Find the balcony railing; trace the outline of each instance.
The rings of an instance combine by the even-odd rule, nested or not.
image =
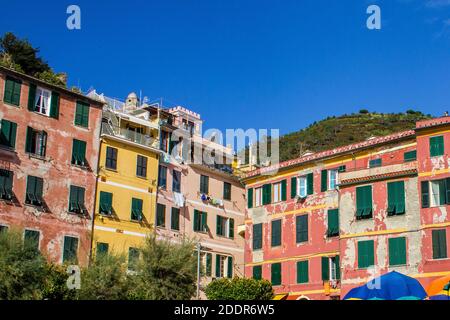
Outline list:
[[[138,144],[145,146],[154,148],[159,149],[159,139],[154,138],[148,135],[143,134],[135,131],[124,128],[113,126],[104,122],[102,124],[102,135],[108,135],[125,140]]]

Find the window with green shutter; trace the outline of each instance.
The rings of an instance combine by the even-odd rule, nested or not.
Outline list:
[[[223,217],[219,215],[217,215],[216,220],[216,235],[221,236],[225,236],[225,224],[226,218]]]
[[[224,182],[223,187],[223,199],[226,200],[231,200],[231,184],[226,182]]]
[[[229,228],[228,237],[232,239],[234,238],[234,220],[233,218],[229,218]]]
[[[356,190],[356,218],[359,219],[367,219],[372,218],[372,186],[365,186],[361,187],[357,187]]]
[[[279,220],[275,220],[271,222],[271,245],[272,247],[281,246],[282,228],[282,223],[281,219]]]
[[[59,117],[59,111],[60,97],[59,93],[56,92],[52,92],[51,97],[50,108],[50,112],[49,114],[51,118],[58,119]]]
[[[328,210],[328,223],[327,236],[330,237],[334,237],[339,236],[339,210],[337,209],[331,209],[333,210]]]
[[[209,177],[207,176],[201,175],[200,178],[200,193],[207,194],[209,193]]]
[[[404,162],[409,162],[417,160],[417,151],[415,150],[407,152],[404,153]]]
[[[105,167],[108,169],[113,170],[117,170],[117,162],[118,150],[115,148],[114,148],[107,146],[106,149],[106,156]]]
[[[260,265],[258,266],[253,266],[252,275],[253,279],[257,280],[261,280],[262,278],[262,266]]]
[[[2,169],[0,169],[0,199],[11,201],[14,197],[13,188],[13,172],[8,170]]]
[[[272,199],[272,184],[267,184],[263,186],[263,195],[262,197],[263,203],[261,204],[266,205],[267,205],[271,203]]]
[[[199,232],[206,232],[208,231],[207,220],[207,214],[208,213],[197,210],[194,210],[194,216],[193,227],[194,231]]]
[[[341,165],[343,166],[339,166],[338,171],[339,173],[346,172],[346,165]]]
[[[142,199],[132,198],[131,209],[131,220],[136,221],[142,221],[143,219],[143,201]]]
[[[15,148],[16,140],[17,124],[13,122],[3,119],[2,119],[0,123],[1,126],[0,131],[0,145],[5,147],[14,149]]]
[[[113,194],[108,192],[100,191],[99,202],[99,213],[105,215],[112,215],[113,211],[112,203],[113,195]]]
[[[291,189],[290,195],[291,193],[291,199],[294,199],[297,195],[297,182],[298,178],[296,177],[292,177],[291,180],[290,191]]]
[[[180,230],[180,209],[178,208],[172,207],[171,212],[171,229],[174,230]]]
[[[429,190],[429,181],[422,181],[421,184],[421,196],[422,208],[428,208],[430,207]]]
[[[64,246],[63,253],[63,263],[66,262],[73,263],[77,263],[78,239],[78,238],[73,237],[69,236],[65,236],[64,239],[64,243],[63,248]]]
[[[221,255],[217,254],[216,253],[216,257],[215,274],[216,278],[221,278],[223,274],[222,273],[222,259],[223,259]]]
[[[210,253],[206,253],[206,271],[205,269],[206,276],[211,277],[212,273],[212,254]]]
[[[362,269],[363,268],[367,268],[374,265],[374,242],[373,240],[370,240],[366,241],[359,241],[358,244],[358,268]]]
[[[5,86],[4,96],[3,100],[7,103],[12,105],[19,106],[20,104],[21,89],[22,81],[8,76],[6,79]]]
[[[321,173],[321,192],[324,192],[328,190],[328,171],[326,170],[322,170]]]
[[[309,241],[308,230],[308,216],[307,214],[305,215],[301,215],[296,217],[296,243],[300,243],[307,242]]]
[[[159,227],[165,227],[165,216],[166,206],[162,204],[158,203],[157,205],[156,220],[156,226]]]
[[[44,201],[43,200],[43,179],[41,178],[32,176],[28,176],[27,179],[26,198],[25,202],[31,205],[42,206]]]
[[[298,261],[297,264],[297,283],[300,284],[308,283],[309,281],[309,265],[308,261]]]
[[[307,175],[307,193],[308,195],[312,195],[314,192],[314,186],[313,177],[313,173],[311,173]]]
[[[107,255],[109,250],[109,244],[107,243],[97,242],[96,252],[96,256],[98,256]]]
[[[439,230],[433,230],[432,233],[432,241],[433,255],[433,259],[445,259],[448,257],[447,250],[446,230],[445,229],[441,229]]]
[[[389,265],[391,266],[402,265],[406,265],[406,238],[404,237],[400,237],[396,238],[390,238],[388,242],[389,248]]]
[[[248,209],[252,209],[253,207],[253,190],[255,189],[251,188],[247,190],[247,205]]]
[[[281,183],[281,201],[286,201],[287,199],[287,180],[282,180]]]
[[[140,250],[136,248],[132,247],[129,248],[128,257],[128,270],[132,271],[136,271],[137,267],[138,262],[139,264],[140,254]]]
[[[233,258],[232,256],[228,256],[227,261],[227,276],[228,278],[232,278],[233,276]]]
[[[25,152],[41,157],[45,157],[46,152],[47,138],[47,134],[45,131],[41,131],[35,130],[31,127],[27,127],[27,131],[25,147]]]
[[[329,265],[330,265],[329,261],[329,257],[323,257],[321,258],[321,262],[322,280],[325,281],[329,281],[330,279],[330,272]]]
[[[73,186],[70,186],[69,203],[69,212],[76,213],[86,213],[87,211],[86,207],[85,206],[85,188],[80,187],[71,185]]]
[[[40,232],[35,230],[30,230],[26,229],[24,233],[24,241],[25,245],[26,245],[33,248],[37,250],[39,250],[39,246]]]
[[[75,125],[84,127],[88,128],[89,124],[89,113],[90,105],[86,103],[81,101],[77,101],[76,106],[75,119],[74,121]]]
[[[136,176],[145,178],[147,175],[147,157],[139,155],[137,155],[136,175]]]
[[[405,194],[404,181],[399,181],[395,182],[391,182],[387,184],[388,194],[388,206],[387,211],[389,216],[397,215],[401,215],[405,213]]]
[[[84,167],[87,166],[86,155],[86,142],[81,140],[73,139],[72,156],[71,164],[72,162],[72,164]]]
[[[253,250],[258,250],[262,249],[263,230],[263,226],[262,223],[258,223],[260,224],[254,224],[253,227]]]
[[[271,265],[271,281],[273,286],[276,286],[281,285],[282,281],[281,272],[281,263],[275,263]]]
[[[340,270],[340,259],[339,255],[332,258],[332,263],[334,267],[334,279],[339,280],[341,279]]]
[[[378,159],[374,159],[369,161],[369,168],[374,168],[383,166],[382,165],[382,159],[380,158]]]
[[[431,157],[442,156],[444,153],[444,137],[442,136],[438,136],[436,137],[432,137],[429,139],[430,147],[430,155]]]

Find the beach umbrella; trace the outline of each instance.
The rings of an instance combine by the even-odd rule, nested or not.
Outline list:
[[[394,271],[376,278],[373,280],[362,286],[354,288],[347,293],[343,300],[422,300],[428,296],[421,284],[415,279]]]
[[[430,300],[450,300],[450,275],[449,275],[437,279],[431,282],[427,289],[427,293],[430,298]]]

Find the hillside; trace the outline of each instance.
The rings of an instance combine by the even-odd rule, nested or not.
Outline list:
[[[359,114],[355,114],[329,117],[318,122],[315,122],[305,129],[285,135],[280,138],[280,161],[284,161],[298,157],[307,151],[317,152],[361,141],[373,136],[382,136],[401,131],[413,129],[416,121],[431,118],[431,115],[426,115],[420,112],[409,110],[405,113],[392,114],[370,113],[362,109]]]

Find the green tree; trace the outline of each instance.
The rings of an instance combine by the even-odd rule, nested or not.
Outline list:
[[[270,282],[266,280],[257,280],[249,278],[240,278],[236,277],[232,279],[224,278],[213,280],[206,288],[205,294],[209,300],[271,300],[274,296],[273,288]]]
[[[155,235],[151,235],[147,239],[144,245],[141,249],[141,259],[137,265],[135,274],[129,277],[132,284],[129,299],[159,300],[177,300],[190,299],[194,294],[196,289],[197,269],[197,256],[194,251],[194,244],[190,241],[184,241],[180,243],[173,243],[166,240],[157,240]]]

